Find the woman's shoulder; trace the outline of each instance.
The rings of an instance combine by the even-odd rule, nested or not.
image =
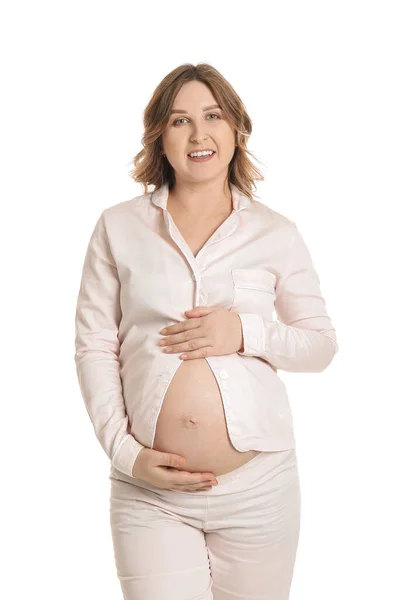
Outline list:
[[[149,194],[141,194],[132,198],[125,200],[106,206],[102,211],[103,215],[107,218],[114,217],[118,215],[127,214],[136,210],[138,206],[142,206],[148,202],[149,198]]]
[[[262,201],[258,200],[253,197],[252,203],[253,211],[262,219],[266,221],[268,225],[275,229],[284,229],[289,231],[289,232],[293,231],[296,226],[295,222],[291,218],[276,210],[272,208]]]

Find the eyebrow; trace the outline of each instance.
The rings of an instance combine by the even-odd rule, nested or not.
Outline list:
[[[218,104],[214,104],[203,108],[202,110],[204,111],[215,108],[221,108]],[[177,113],[185,113],[185,115],[188,111],[181,109],[173,109],[170,114]]]

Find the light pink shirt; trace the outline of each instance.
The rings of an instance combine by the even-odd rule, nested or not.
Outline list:
[[[153,446],[157,421],[165,393],[176,371],[183,363],[179,353],[166,354],[156,342],[164,337],[158,332],[164,327],[187,319],[183,312],[198,305],[217,306],[238,312],[242,323],[244,352],[205,358],[220,387],[231,442],[238,451],[258,450],[262,452],[295,448],[292,413],[284,383],[277,373],[277,369],[295,372],[320,372],[330,364],[338,349],[335,330],[327,313],[318,278],[308,250],[294,222],[260,202],[241,193],[235,186],[231,186],[233,211],[194,257],[166,208],[169,189],[166,183],[157,190],[114,205],[103,210],[92,233],[85,257],[75,319],[75,362],[82,396],[99,442],[115,468],[130,476],[135,459],[142,448]]]

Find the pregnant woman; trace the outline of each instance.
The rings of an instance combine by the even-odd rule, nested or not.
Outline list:
[[[125,600],[288,600],[299,537],[301,503],[292,416],[285,386],[276,371],[319,372],[328,367],[338,349],[335,331],[327,312],[311,256],[294,222],[254,198],[251,187],[263,177],[249,159],[246,145],[253,126],[240,98],[223,76],[212,66],[202,63],[196,66],[185,63],[168,74],[157,87],[144,113],[143,150],[135,157],[132,178],[143,185],[145,193],[107,208],[101,213],[88,244],[76,310],[75,362],[82,395],[99,441],[110,460],[110,519],[117,572]]]

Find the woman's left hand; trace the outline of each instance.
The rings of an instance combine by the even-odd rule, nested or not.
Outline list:
[[[210,307],[198,306],[193,309],[185,312],[189,319],[165,328],[166,332],[163,328],[159,333],[167,336],[158,343],[162,346],[169,348],[168,353],[184,352],[179,358],[186,360],[221,355],[232,354],[242,349],[242,333],[241,320],[237,313],[217,307]]]

